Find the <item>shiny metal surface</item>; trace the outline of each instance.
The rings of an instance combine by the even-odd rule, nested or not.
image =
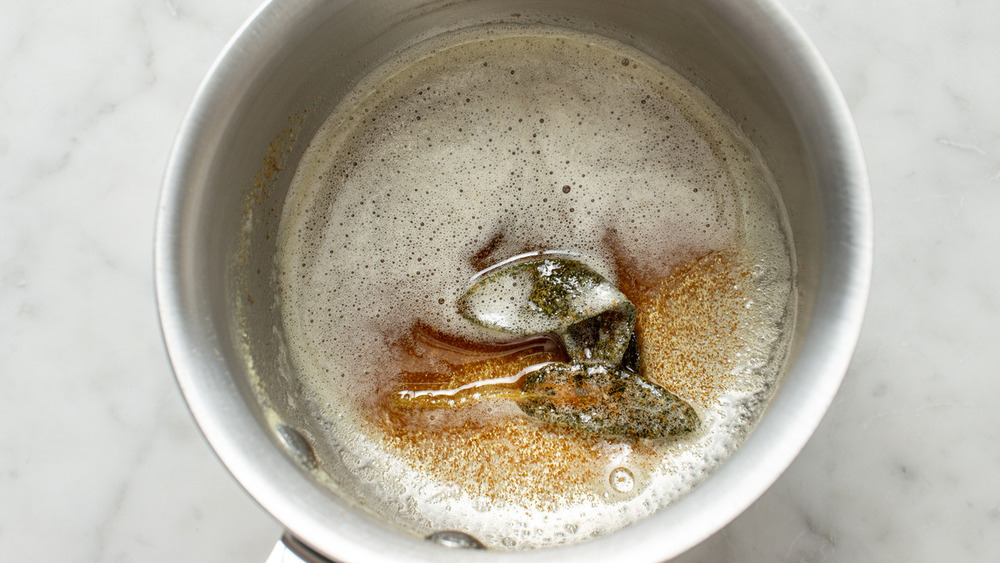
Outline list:
[[[869,284],[872,250],[871,204],[862,154],[850,115],[834,81],[816,51],[782,9],[769,0],[582,1],[578,0],[472,0],[460,2],[290,0],[265,4],[229,44],[203,84],[183,124],[168,165],[156,229],[155,276],[162,329],[179,386],[210,445],[241,484],[298,539],[329,558],[344,561],[661,561],[687,550],[731,521],[770,486],[804,446],[836,394],[858,337]],[[744,126],[763,154],[780,186],[793,231],[801,294],[792,359],[777,395],[756,430],[735,455],[684,498],[655,515],[614,534],[569,547],[534,552],[498,553],[445,548],[386,525],[355,506],[348,491],[336,494],[317,483],[295,458],[330,458],[330,445],[310,441],[309,422],[294,401],[294,379],[283,379],[275,335],[270,333],[277,313],[266,285],[246,273],[273,268],[274,230],[296,159],[331,107],[365,73],[407,46],[448,29],[509,19],[516,13],[519,21],[537,20],[599,33],[636,46],[666,62],[701,87]],[[251,371],[268,380],[269,399],[288,426],[276,433],[255,399]],[[253,314],[242,314],[249,299],[254,301]]]
[[[265,563],[336,563],[316,553],[296,540],[292,536],[285,535],[278,541]]]

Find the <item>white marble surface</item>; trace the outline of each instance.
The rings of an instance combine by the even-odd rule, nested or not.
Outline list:
[[[159,336],[152,291],[152,231],[159,184],[173,136],[198,83],[229,36],[256,7],[257,0],[100,0],[56,3],[0,0],[0,368],[0,561],[264,561],[280,527],[235,484],[198,434],[175,386]],[[867,322],[843,390],[813,440],[776,486],[726,529],[682,557],[680,561],[1000,561],[1000,344],[1000,267],[993,253],[1000,239],[1000,3],[995,0],[781,0],[814,40],[835,72],[855,115],[869,161],[876,216],[876,265]]]

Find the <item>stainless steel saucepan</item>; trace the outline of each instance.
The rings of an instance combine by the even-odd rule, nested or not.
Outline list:
[[[183,123],[166,172],[156,229],[155,278],[163,334],[179,385],[202,432],[233,475],[289,532],[275,559],[295,551],[301,559],[376,562],[423,561],[661,561],[681,553],[718,531],[755,501],[791,463],[813,433],[839,388],[859,333],[868,290],[872,255],[871,205],[863,157],[849,111],[827,68],[802,32],[774,0],[275,0],[264,5],[241,29],[212,68]],[[349,487],[331,489],[318,482],[309,466],[333,456],[309,429],[312,422],[297,397],[297,381],[280,347],[280,316],[273,293],[275,235],[289,181],[308,141],[339,99],[376,66],[418,41],[461,27],[510,20],[517,13],[519,22],[538,21],[603,34],[657,57],[700,87],[746,128],[775,176],[790,220],[798,270],[799,307],[790,361],[771,405],[750,437],[728,461],[676,503],[618,532],[567,547],[506,553],[451,547],[415,536],[380,520],[359,506]],[[278,415],[279,424],[259,406],[262,395]]]

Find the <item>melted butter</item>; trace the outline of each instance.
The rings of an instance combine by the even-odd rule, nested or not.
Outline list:
[[[663,507],[692,487],[736,448],[761,412],[780,373],[794,301],[790,242],[775,187],[758,154],[732,121],[684,79],[635,50],[601,38],[545,28],[510,28],[460,32],[418,47],[373,74],[342,103],[312,141],[294,177],[279,229],[279,279],[283,327],[304,399],[342,458],[319,461],[329,472],[351,472],[363,503],[421,536],[444,529],[460,529],[498,550],[572,543],[622,527]],[[636,325],[650,377],[694,406],[705,427],[684,439],[660,442],[611,440],[533,422],[513,402],[518,374],[536,364],[566,359],[547,339],[511,342],[465,320],[455,305],[476,272],[508,256],[544,249],[571,251],[621,289],[638,310]],[[450,396],[427,392],[466,387]],[[482,380],[513,382],[480,386]]]

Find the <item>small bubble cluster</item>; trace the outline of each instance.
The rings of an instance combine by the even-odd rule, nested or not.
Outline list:
[[[628,493],[635,487],[635,479],[633,474],[628,468],[622,467],[616,467],[611,473],[609,477],[609,481],[611,488],[620,493]]]
[[[780,205],[759,156],[729,119],[693,86],[641,53],[604,39],[540,27],[462,32],[433,40],[373,73],[340,104],[310,144],[294,176],[279,229],[278,288],[287,344],[305,396],[334,438],[366,462],[346,469],[371,484],[374,506],[391,506],[394,487],[406,487],[410,499],[401,510],[385,508],[386,516],[425,534],[449,528],[469,533],[491,548],[504,550],[570,543],[614,530],[657,510],[692,486],[731,445],[730,416],[721,405],[726,396],[757,392],[765,383],[746,375],[723,377],[717,372],[769,358],[778,342],[773,330],[791,293],[791,262]],[[437,430],[446,414],[429,412],[425,428],[394,427],[371,410],[414,362],[427,369],[428,358],[414,358],[405,344],[417,325],[458,339],[495,344],[505,337],[466,321],[455,306],[476,273],[508,257],[541,249],[573,253],[628,294],[649,294],[643,302],[661,307],[659,313],[639,311],[647,337],[671,320],[669,307],[706,297],[725,309],[734,299],[768,305],[716,316],[712,304],[691,310],[687,320],[736,335],[716,351],[724,355],[739,351],[753,357],[705,362],[696,369],[712,372],[706,383],[680,386],[710,428],[684,441],[635,448],[633,463],[609,471],[610,455],[621,455],[621,445],[598,439],[567,436],[517,417],[517,408],[478,405],[461,424]],[[766,259],[772,293],[761,297],[739,273]],[[688,272],[685,265],[702,256],[737,256],[735,260]],[[769,325],[763,344],[745,345],[754,323]],[[685,360],[663,353],[655,359],[666,369],[685,369]],[[692,276],[703,292],[682,285]],[[731,284],[743,284],[735,297],[727,290]],[[684,379],[683,372],[659,380]]]

